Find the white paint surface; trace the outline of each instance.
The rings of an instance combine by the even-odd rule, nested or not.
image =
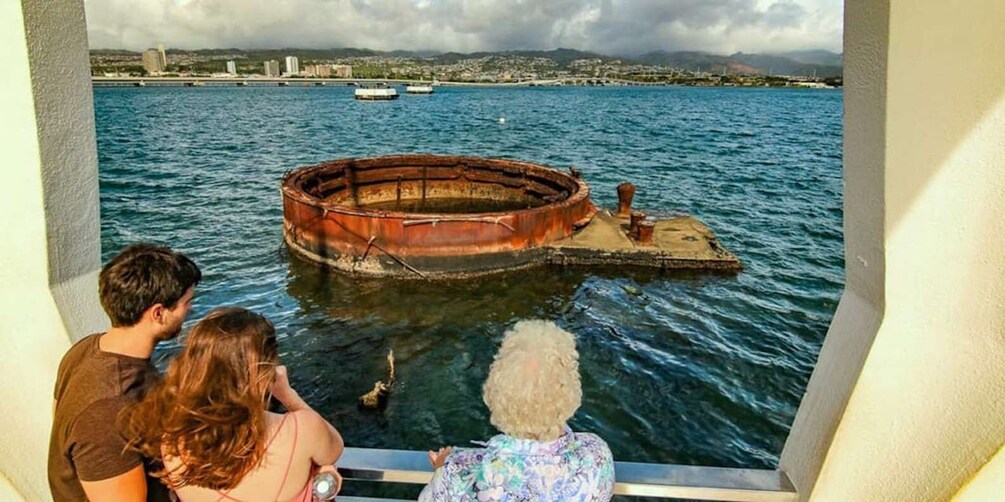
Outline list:
[[[792,473],[805,498],[839,501],[948,500],[979,472],[1005,441],[1005,275],[1005,29],[1005,2],[986,0],[965,3],[849,0],[846,5],[846,177],[849,181],[845,208],[880,204],[878,213],[849,214],[846,240],[850,253],[860,236],[859,217],[881,232],[884,270],[870,272],[858,262],[849,262],[849,284],[857,286],[855,271],[882,279],[881,324],[870,347],[869,335],[845,328],[866,318],[836,316],[800,414],[783,457],[783,467]],[[843,399],[832,382],[848,382],[842,368],[862,367],[842,413],[831,441],[824,428],[807,435],[815,403],[835,403]],[[880,197],[869,199],[851,183],[868,170],[879,174]],[[823,465],[810,494],[813,478],[800,461],[822,459]],[[991,483],[1002,471],[993,469],[977,477]],[[877,99],[857,100],[866,93]],[[881,22],[888,13],[888,28]]]
[[[0,124],[0,151],[4,152],[5,167],[0,170],[0,236],[0,353],[5,356],[0,368],[0,425],[0,479],[0,495],[6,501],[13,492],[28,500],[49,500],[46,467],[53,389],[58,363],[72,340],[105,325],[97,300],[96,274],[100,253],[96,156],[83,7],[80,2],[32,2],[0,1],[0,107],[4,117]]]
[[[1002,498],[1005,493],[1005,446],[1002,447],[992,459],[981,470],[954,498],[953,502],[982,502],[991,501]]]

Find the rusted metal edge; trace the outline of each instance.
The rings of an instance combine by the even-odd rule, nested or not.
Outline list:
[[[602,250],[545,246],[510,252],[461,257],[469,267],[458,266],[458,257],[424,257],[409,264],[415,270],[409,270],[400,263],[399,259],[383,252],[369,254],[364,260],[347,255],[323,257],[301,246],[287,235],[285,240],[291,250],[303,258],[337,271],[351,275],[370,277],[392,277],[408,279],[458,279],[484,276],[504,272],[551,266],[566,267],[603,267],[612,266],[656,270],[700,270],[733,273],[741,272],[743,268],[741,263],[732,253],[720,259],[700,259],[677,257],[641,250]],[[480,262],[480,267],[469,265],[474,261]]]
[[[392,156],[355,159],[344,159],[308,166],[287,172],[283,177],[281,183],[281,191],[284,196],[307,205],[356,216],[376,216],[395,219],[413,219],[442,217],[441,213],[411,213],[392,211],[366,209],[325,202],[306,193],[297,182],[300,178],[306,178],[321,170],[330,168],[341,163],[353,170],[365,164],[368,168],[375,169],[380,167],[379,163],[386,162],[388,166],[413,165],[419,162],[451,162],[442,166],[464,163],[470,168],[471,164],[477,164],[479,169],[500,168],[492,162],[503,162],[517,166],[527,171],[532,170],[555,181],[562,180],[575,183],[576,190],[563,200],[532,208],[501,212],[475,213],[479,216],[505,216],[521,214],[534,214],[572,207],[589,198],[591,190],[584,180],[550,168],[525,162],[507,159],[489,159],[464,156],[411,155]],[[396,180],[387,180],[392,183]]]

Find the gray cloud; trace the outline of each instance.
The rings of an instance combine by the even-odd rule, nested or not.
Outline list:
[[[842,27],[842,0],[563,0],[85,0],[91,48],[145,49],[161,42],[170,47],[193,49],[203,48],[362,47],[383,50],[401,49],[470,52],[486,50],[575,48],[616,55],[633,55],[653,50],[702,50],[716,53],[781,51],[819,48],[840,51]]]

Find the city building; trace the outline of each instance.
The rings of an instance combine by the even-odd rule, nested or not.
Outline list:
[[[265,76],[270,77],[279,76],[279,62],[275,60],[271,60],[264,62],[264,70]]]
[[[142,53],[142,64],[144,69],[149,74],[156,74],[163,73],[165,67],[162,61],[162,57],[159,51],[154,49],[150,49]]]
[[[352,78],[352,67],[349,65],[331,65],[331,76],[338,78]]]
[[[328,78],[352,78],[351,65],[317,64],[315,65],[306,65],[303,70],[302,74],[309,77]]]
[[[298,58],[295,56],[287,56],[285,59],[286,71],[286,75],[296,75],[300,73],[299,66]]]
[[[162,71],[167,68],[167,60],[165,47],[163,43],[159,43],[157,47],[160,63]]]
[[[237,70],[235,61],[231,60],[226,62],[226,69],[227,73],[233,75],[237,75]]]
[[[331,71],[330,65],[325,65],[306,65],[303,70],[303,75],[309,77],[318,77],[325,78],[330,77]]]

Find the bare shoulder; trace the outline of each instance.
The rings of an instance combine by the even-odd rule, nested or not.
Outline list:
[[[296,419],[301,436],[305,436],[324,433],[327,434],[327,421],[316,412],[312,410],[299,410],[290,412],[289,411],[290,419]]]
[[[303,451],[310,452],[311,459],[318,465],[330,464],[336,462],[341,455],[344,447],[340,436],[331,424],[316,412],[309,410],[299,410],[292,413],[298,424],[297,444],[304,446]]]

